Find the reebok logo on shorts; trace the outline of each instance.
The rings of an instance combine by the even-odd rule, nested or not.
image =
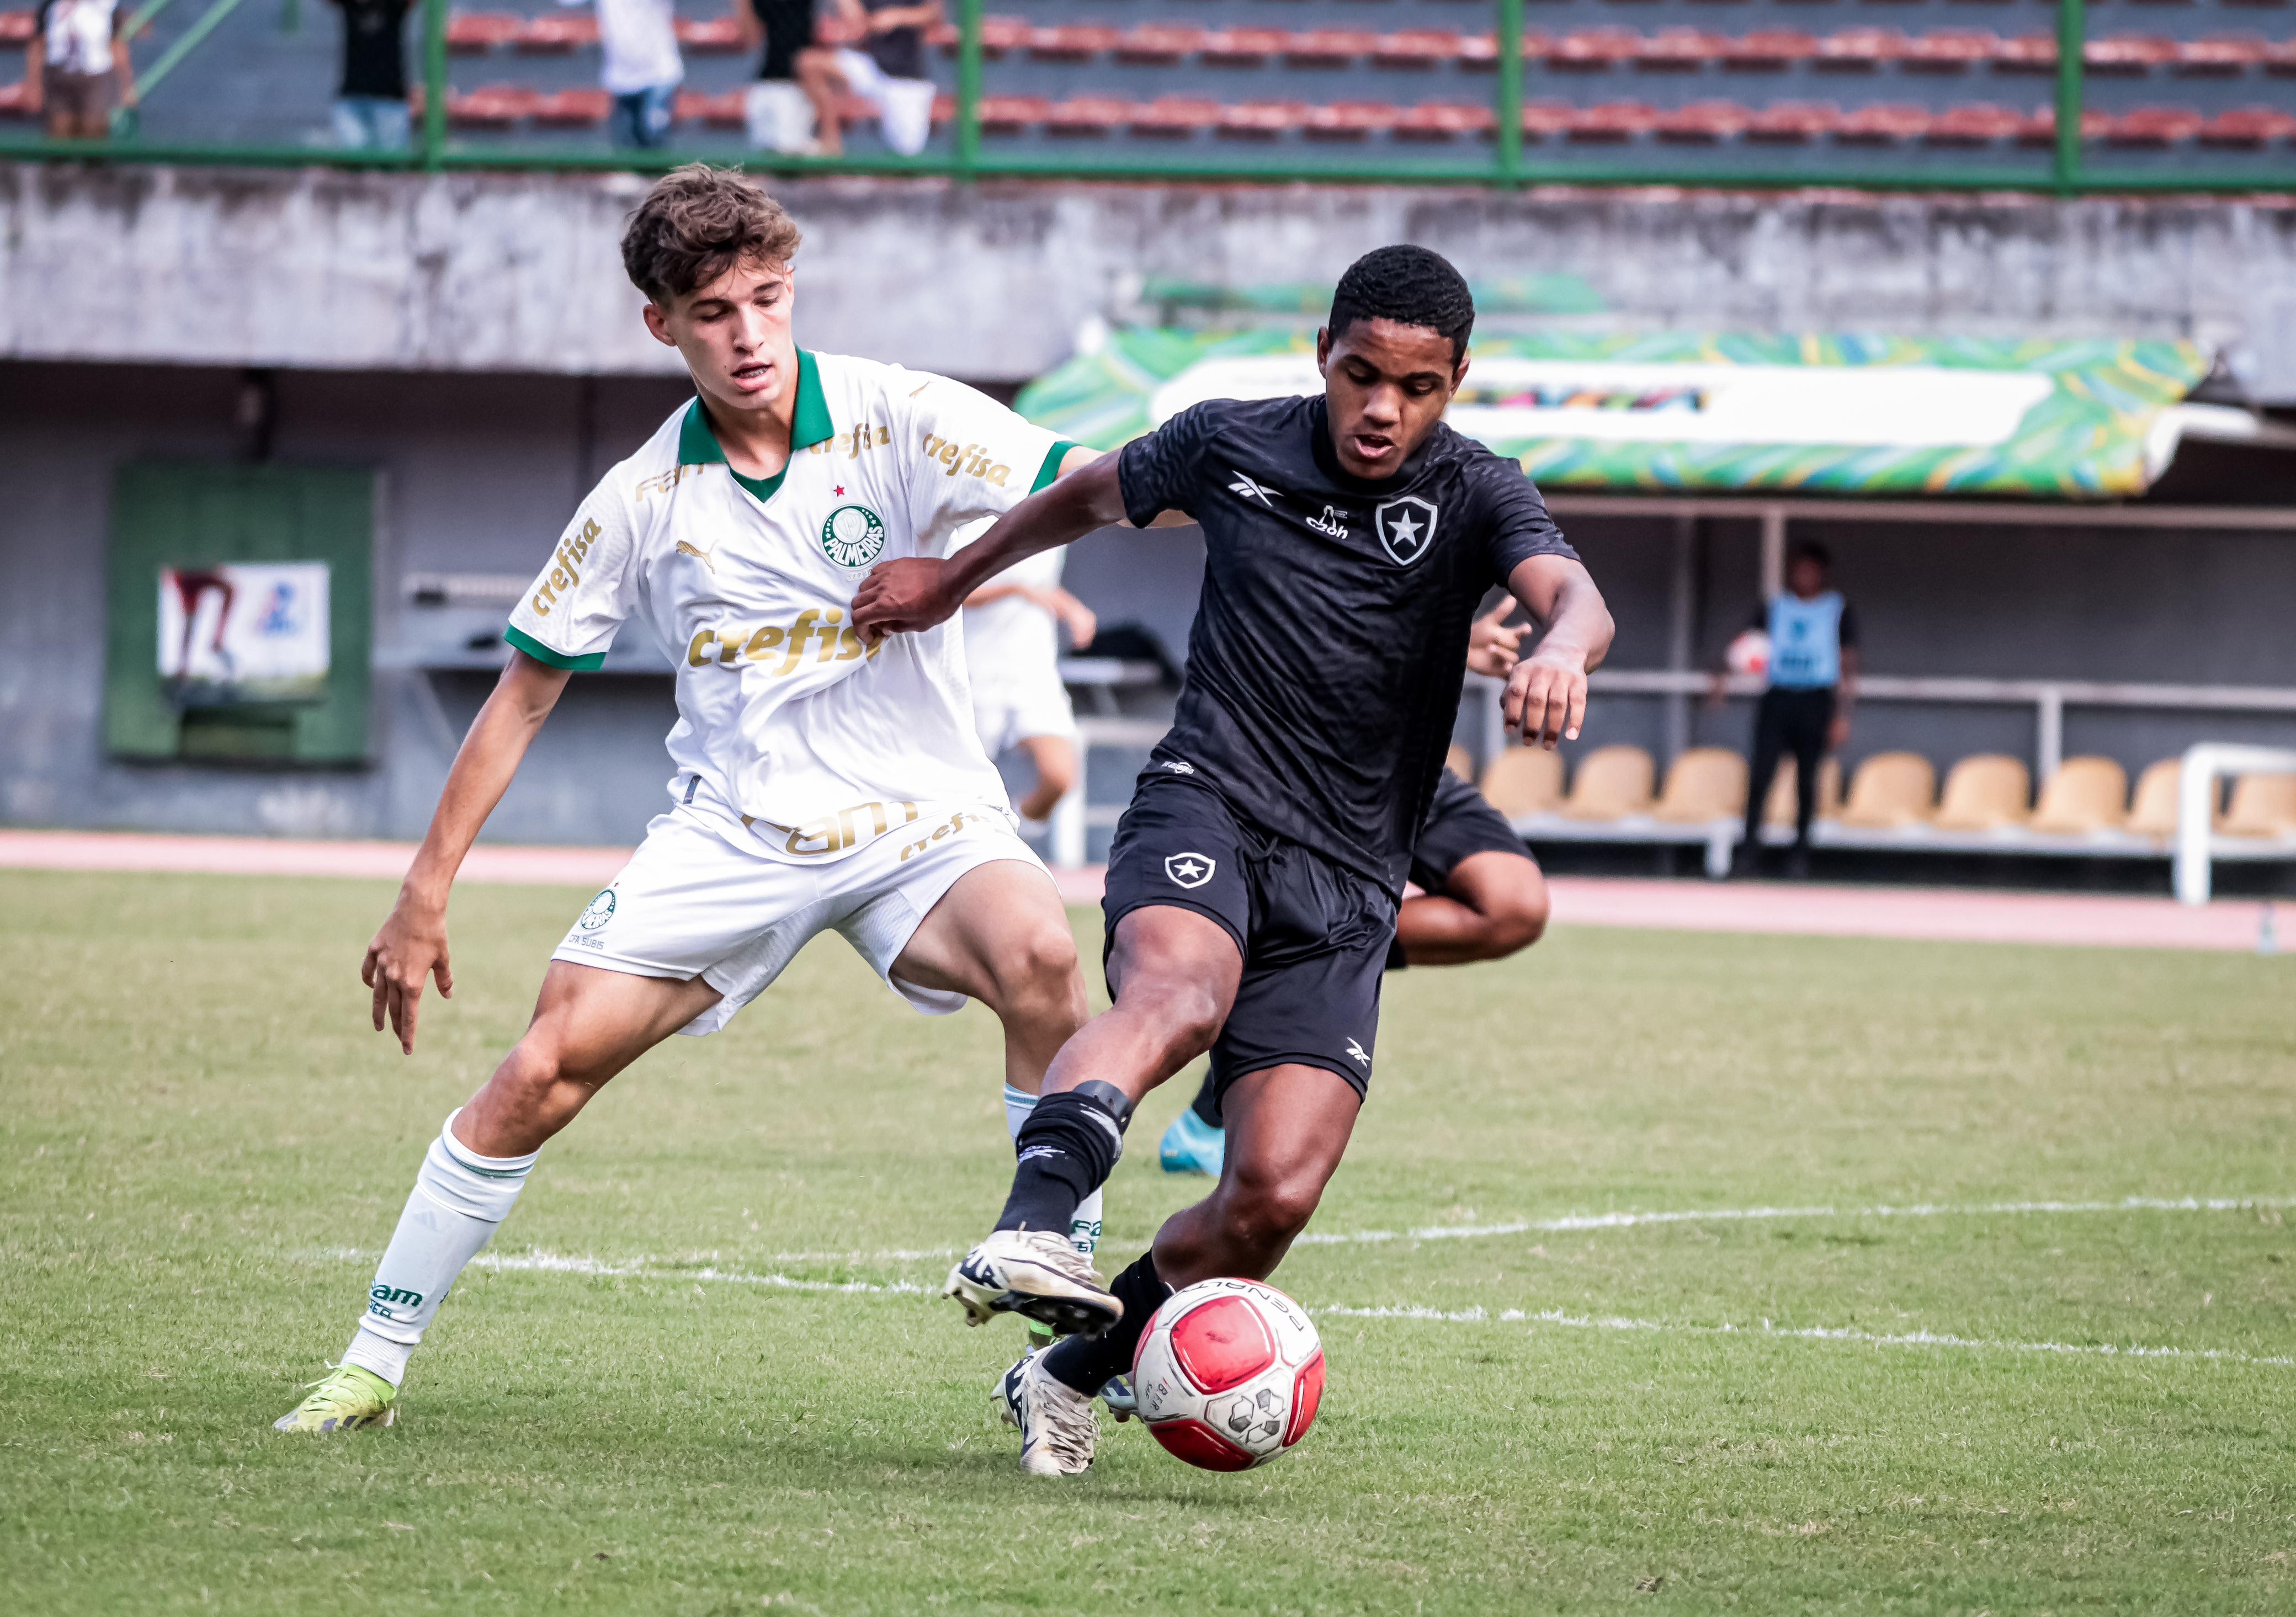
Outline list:
[[[1168,878],[1181,888],[1193,890],[1203,886],[1216,874],[1216,861],[1199,853],[1185,852],[1167,856],[1164,861],[1164,870]]]
[[[1346,1054],[1360,1065],[1368,1070],[1371,1060],[1369,1054],[1362,1047],[1357,1039],[1350,1038],[1347,1042]]]

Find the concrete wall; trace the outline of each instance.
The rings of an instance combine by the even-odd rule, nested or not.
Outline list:
[[[378,671],[368,768],[285,770],[121,763],[101,751],[104,579],[113,473],[123,462],[156,455],[231,457],[242,449],[235,372],[193,367],[0,363],[0,823],[410,837],[421,834],[455,744],[488,685],[485,676]],[[1878,672],[2296,685],[2289,603],[2296,599],[2296,537],[1821,527],[1866,623],[1868,665]],[[404,575],[411,570],[525,574],[598,472],[636,445],[685,395],[674,382],[638,378],[288,372],[280,374],[275,456],[287,464],[373,466],[384,488],[377,552],[378,644],[400,638]],[[575,681],[488,833],[497,840],[627,842],[660,804],[671,703],[666,679],[585,675]],[[1180,654],[1201,571],[1201,542],[1193,530],[1095,535],[1071,553],[1070,583],[1108,620],[1144,621]],[[1621,625],[1615,667],[1662,667],[1675,537],[1669,521],[1611,518],[1571,526]],[[1993,748],[2031,757],[2028,713],[1873,705],[1866,710],[1849,755],[1906,745],[1943,762]],[[2135,769],[2203,735],[2296,744],[2296,720],[2073,712],[2067,720],[2067,751],[2107,752]],[[1752,604],[1759,543],[1751,521],[1715,521],[1701,537],[1694,644],[1701,661],[1717,654]],[[1663,744],[1662,705],[1649,699],[1598,698],[1586,741]],[[1743,745],[1745,715],[1696,710],[1693,740]],[[1119,801],[1136,760],[1108,755],[1094,771],[1095,798]]]
[[[2048,201],[2010,196],[1890,197],[1819,192],[1784,195],[1431,188],[980,185],[815,180],[777,185],[808,233],[800,292],[807,340],[977,379],[1025,380],[1065,357],[1083,320],[1125,313],[1144,275],[1239,284],[1332,277],[1367,245],[1411,239],[1446,250],[1473,277],[1565,271],[1586,278],[1622,325],[1772,330],[1885,330],[1910,334],[2183,336],[2221,349],[2259,397],[2296,404],[2296,198]],[[448,175],[0,164],[0,357],[319,368],[672,374],[675,360],[644,334],[614,250],[619,227],[643,185],[631,176]]]

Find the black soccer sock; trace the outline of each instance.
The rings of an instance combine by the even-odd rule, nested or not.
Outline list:
[[[1121,1154],[1124,1130],[1133,1112],[1132,1102],[1116,1087],[1101,1080],[1089,1080],[1076,1088],[1045,1096],[1034,1107],[1016,1135],[1017,1164],[1013,1187],[996,1230],[1052,1230],[1066,1235],[1078,1205],[1105,1181]]]
[[[1152,1252],[1144,1254],[1116,1277],[1110,1289],[1124,1305],[1123,1317],[1115,1326],[1097,1337],[1071,1336],[1050,1350],[1045,1361],[1047,1371],[1068,1386],[1088,1396],[1096,1395],[1111,1376],[1129,1374],[1137,1347],[1154,1312],[1174,1291],[1158,1276]]]
[[[1198,1118],[1209,1127],[1217,1129],[1224,1129],[1224,1119],[1217,1081],[1214,1076],[1208,1072],[1200,1089],[1191,1104],[1191,1108]]]

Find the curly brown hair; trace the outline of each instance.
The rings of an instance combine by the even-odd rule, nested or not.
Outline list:
[[[710,283],[738,263],[788,266],[800,243],[800,233],[783,208],[757,184],[737,171],[693,163],[676,168],[655,183],[627,224],[620,243],[625,269],[631,282],[658,306],[667,308],[672,300]]]

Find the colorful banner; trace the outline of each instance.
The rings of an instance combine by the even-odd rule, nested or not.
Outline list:
[[[1448,416],[1453,426],[1515,459],[1543,486],[1561,488],[2110,498],[2141,495],[2165,465],[2177,438],[2173,409],[2209,371],[2207,354],[2191,342],[1666,334],[1635,336],[1558,332],[1494,335],[1473,342],[1470,374]],[[1218,332],[1123,328],[1022,390],[1018,406],[1032,420],[1073,440],[1111,448],[1202,398],[1267,397],[1319,391],[1311,331],[1292,325]]]
[[[157,669],[177,706],[212,706],[254,701],[315,701],[324,696],[330,666],[329,597],[330,569],[324,562],[162,568],[159,579]]]

